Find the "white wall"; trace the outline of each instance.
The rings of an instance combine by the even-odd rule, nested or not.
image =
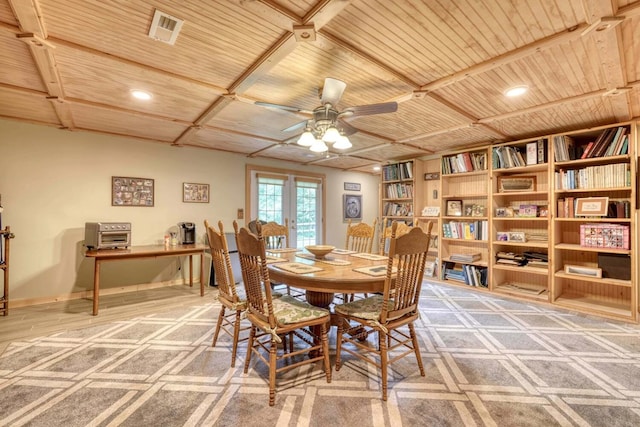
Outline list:
[[[230,232],[238,208],[244,208],[245,166],[251,164],[322,173],[327,175],[326,243],[342,247],[346,226],[342,219],[343,182],[357,182],[362,184],[364,221],[370,223],[378,214],[378,176],[319,167],[303,167],[284,162],[248,158],[244,156],[201,149],[172,147],[168,145],[82,132],[70,132],[42,126],[0,120],[0,192],[4,209],[2,225],[9,225],[16,237],[11,242],[10,279],[10,297],[13,302],[38,299],[45,301],[86,290],[92,290],[93,261],[84,257],[84,223],[91,221],[124,221],[132,223],[133,245],[160,243],[168,228],[182,221],[195,222],[198,242],[203,242],[204,218],[216,222],[221,219]],[[178,259],[121,261],[102,264],[101,288],[171,280],[182,277]],[[155,207],[111,207],[111,176],[131,176],[155,179]],[[182,203],[182,182],[210,183],[211,202],[207,204]]]

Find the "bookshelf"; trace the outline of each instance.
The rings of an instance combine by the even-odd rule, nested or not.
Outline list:
[[[638,321],[637,268],[637,165],[636,150],[638,129],[636,123],[623,123],[618,125],[596,128],[553,136],[552,157],[552,207],[553,212],[552,235],[553,260],[552,266],[551,302],[557,305],[606,317],[630,321]]]
[[[489,181],[488,177],[489,153],[487,147],[441,156],[440,203],[440,235],[439,239],[440,279],[445,282],[480,288],[487,288],[489,284],[489,261],[488,238],[490,234],[488,216],[488,197]]]
[[[422,161],[409,160],[390,164],[388,164],[382,167],[381,203],[381,217],[386,218],[390,221],[395,220],[405,222],[411,226],[414,221],[414,217],[416,213],[416,209],[422,209],[419,206],[419,201],[422,197],[422,170]],[[382,228],[386,225],[381,224]]]
[[[549,303],[549,272],[550,198],[548,150],[549,138],[544,137],[499,144],[492,146],[491,187],[491,205],[490,212],[492,233],[490,237],[491,282],[490,289],[495,292]]]

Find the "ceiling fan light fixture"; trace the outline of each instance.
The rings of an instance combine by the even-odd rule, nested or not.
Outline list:
[[[348,149],[352,147],[352,143],[350,141],[347,136],[341,134],[337,141],[334,143],[333,148],[343,150]]]
[[[336,127],[332,125],[331,124],[326,130],[323,136],[322,135],[322,140],[328,143],[334,143],[340,138],[340,134]]]
[[[307,128],[301,135],[297,142],[299,146],[300,145],[306,147],[311,147],[317,139],[315,137],[309,128]]]
[[[328,147],[322,139],[316,139],[313,144],[308,148],[312,151],[317,153],[321,153],[327,151],[328,151]]]

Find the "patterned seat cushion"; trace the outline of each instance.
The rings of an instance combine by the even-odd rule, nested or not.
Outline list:
[[[347,303],[334,306],[337,314],[369,320],[379,320],[381,312],[383,300],[383,296],[377,294],[372,296]]]
[[[312,305],[308,303],[287,295],[283,295],[282,297],[273,300],[273,308],[277,323],[281,325],[285,325],[319,319],[320,318],[329,316],[329,311]]]

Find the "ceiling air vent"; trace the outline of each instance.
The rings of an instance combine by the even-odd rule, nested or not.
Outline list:
[[[173,45],[176,40],[184,21],[169,15],[156,9],[155,12],[148,35],[153,39]]]

